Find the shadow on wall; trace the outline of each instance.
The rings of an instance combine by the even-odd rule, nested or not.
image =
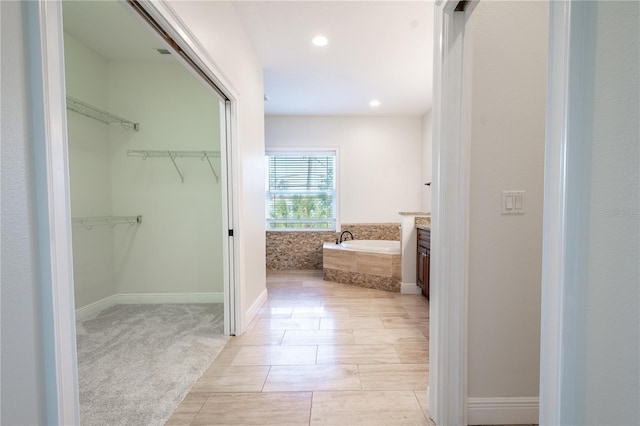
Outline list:
[[[324,242],[335,242],[341,233],[330,231],[298,231],[294,232],[280,231],[266,231],[266,268],[273,270],[323,270],[323,264],[322,247]],[[400,223],[378,223],[376,224],[343,224],[340,231],[351,231],[357,240],[400,240]]]

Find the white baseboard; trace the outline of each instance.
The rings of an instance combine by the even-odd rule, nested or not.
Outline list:
[[[224,303],[223,293],[118,293],[95,302],[80,308],[76,309],[76,319],[83,319],[100,312],[112,306],[119,304],[172,304],[195,303]]]
[[[117,295],[112,295],[77,309],[75,311],[76,320],[82,320],[96,314],[117,304]]]
[[[120,293],[116,295],[118,305],[119,304],[168,304],[172,303],[176,304],[189,303],[224,303],[223,293]]]
[[[401,282],[401,294],[421,294],[422,289],[414,282],[412,283],[407,283]]]
[[[537,424],[539,420],[539,397],[510,397],[508,398],[467,398],[467,405],[468,425],[478,425],[523,424]]]
[[[266,287],[263,291],[246,312],[243,325],[242,323],[242,330],[238,330],[241,334],[245,331],[247,327],[253,320],[261,308],[268,298],[268,293]]]

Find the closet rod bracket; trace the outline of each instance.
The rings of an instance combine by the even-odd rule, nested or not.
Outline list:
[[[179,176],[182,183],[184,183],[184,176],[178,165],[177,158],[199,158],[203,161],[206,160],[210,168],[217,183],[219,183],[219,176],[215,169],[211,159],[220,157],[220,151],[194,150],[184,150],[180,151],[172,150],[127,150],[127,155],[131,157],[140,157],[144,160],[151,158],[164,158],[169,157],[175,169]]]
[[[208,153],[205,151],[203,151],[204,159],[205,157],[215,178],[217,183],[219,182],[219,178],[209,157]]]
[[[184,179],[183,175],[180,170],[175,160],[176,154],[170,151],[167,151],[167,153],[173,164],[180,178],[182,183],[184,183]]]

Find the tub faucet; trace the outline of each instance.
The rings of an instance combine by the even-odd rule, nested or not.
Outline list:
[[[354,240],[354,238],[353,234],[349,231],[344,231],[340,234],[339,241],[335,242],[338,244],[343,242],[343,236],[345,236],[345,234],[347,234],[351,236],[351,240]],[[344,240],[345,242],[346,240],[346,239]]]

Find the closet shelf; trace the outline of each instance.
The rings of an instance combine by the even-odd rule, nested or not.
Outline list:
[[[139,124],[110,113],[87,103],[79,100],[70,96],[66,96],[67,104],[67,108],[73,111],[86,116],[102,122],[106,124],[117,124],[121,125],[127,129],[139,130]]]
[[[86,217],[76,217],[72,218],[72,225],[85,227],[87,230],[91,230],[95,226],[102,226],[107,225],[113,228],[119,224],[127,224],[130,226],[135,226],[142,223],[142,218],[141,214],[136,216],[108,216]]]
[[[176,158],[199,158],[203,161],[206,160],[215,178],[216,182],[219,182],[219,177],[211,161],[211,158],[215,158],[220,156],[220,151],[194,150],[184,150],[180,151],[166,150],[128,150],[127,155],[131,157],[141,157],[144,161],[148,158],[169,158],[176,170],[180,178],[182,183],[184,183],[184,177],[176,162]]]

